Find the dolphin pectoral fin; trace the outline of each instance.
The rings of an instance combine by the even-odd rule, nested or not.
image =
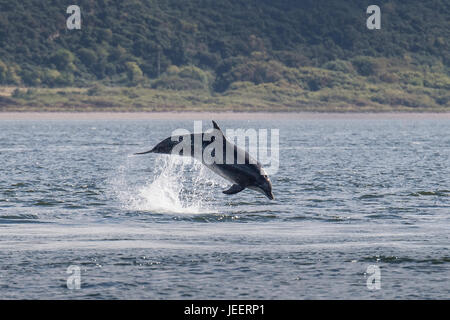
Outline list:
[[[223,193],[229,195],[238,193],[245,189],[245,187],[235,184],[233,184],[228,190],[224,190]]]

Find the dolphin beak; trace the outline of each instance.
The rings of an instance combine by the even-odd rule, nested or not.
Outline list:
[[[266,193],[266,195],[270,200],[274,200],[275,199],[273,194],[270,190],[270,192]]]

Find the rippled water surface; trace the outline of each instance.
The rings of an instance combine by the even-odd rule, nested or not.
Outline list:
[[[450,298],[450,120],[367,120],[340,120],[218,121],[222,128],[274,128],[280,130],[279,171],[271,176],[276,200],[271,201],[249,189],[230,197],[221,193],[229,184],[201,165],[182,158],[157,155],[131,156],[135,152],[148,150],[178,127],[193,131],[193,121],[142,120],[138,121],[0,121],[0,298],[64,299],[81,298],[106,299],[314,299],[318,298],[345,299],[435,298],[446,299]],[[80,267],[81,289],[67,289],[68,269],[71,265]],[[380,269],[380,290],[369,290],[367,267],[374,265]],[[211,123],[203,121],[203,126],[208,129]]]

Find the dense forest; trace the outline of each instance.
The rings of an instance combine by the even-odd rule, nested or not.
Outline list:
[[[450,44],[450,1],[444,0],[376,1],[381,10],[381,30],[369,30],[366,25],[368,1],[282,0],[72,0],[16,1],[0,0],[0,85],[26,87],[31,89],[14,91],[11,100],[1,99],[0,105],[12,104],[37,99],[43,88],[86,88],[86,91],[72,91],[87,97],[119,95],[127,97],[103,103],[141,106],[160,103],[142,89],[151,89],[169,97],[169,91],[179,93],[177,103],[164,98],[165,104],[188,107],[195,104],[237,105],[242,104],[269,109],[277,105],[289,108],[327,105],[377,108],[384,105],[417,108],[445,109],[450,107]],[[67,7],[75,3],[81,8],[81,30],[70,30],[66,27]],[[69,104],[68,92],[59,97],[54,96],[52,102]],[[199,100],[189,101],[193,91]],[[102,99],[89,100],[95,104]]]

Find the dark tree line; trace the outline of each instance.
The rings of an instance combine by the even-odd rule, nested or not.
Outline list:
[[[316,67],[350,73],[354,71],[363,76],[382,75],[389,81],[397,81],[394,76],[379,71],[380,65],[372,58],[386,58],[407,63],[411,68],[420,70],[427,68],[432,71],[448,74],[450,57],[450,3],[445,0],[378,1],[382,14],[382,29],[370,31],[366,27],[366,9],[370,2],[355,0],[342,1],[308,0],[100,0],[96,1],[84,0],[70,1],[64,0],[22,1],[0,0],[0,84],[23,84],[29,86],[84,86],[96,81],[112,84],[134,85],[155,79],[152,85],[158,87],[189,89],[189,82],[193,87],[208,85],[212,91],[226,91],[233,82],[246,81],[255,83],[274,82],[282,80],[291,81],[281,70],[287,68]],[[82,30],[66,30],[66,7],[75,3],[81,7]],[[325,85],[321,79],[311,79],[306,87],[314,92]],[[172,67],[192,66],[190,74],[177,74]]]

